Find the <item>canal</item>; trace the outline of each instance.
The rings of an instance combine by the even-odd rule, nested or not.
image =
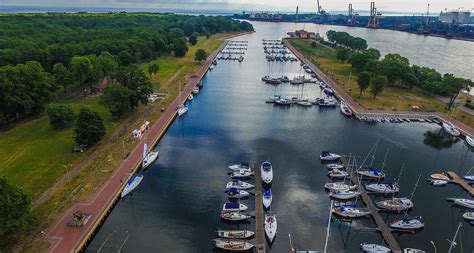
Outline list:
[[[401,246],[423,249],[432,252],[430,240],[435,243],[439,252],[447,252],[449,245],[447,240],[452,238],[459,222],[463,224],[457,246],[453,252],[472,252],[474,248],[474,228],[461,218],[461,209],[446,201],[446,197],[465,196],[465,192],[455,185],[438,188],[431,187],[425,179],[432,173],[450,170],[462,175],[474,164],[474,153],[469,151],[462,140],[449,138],[440,132],[440,126],[426,123],[370,124],[346,118],[336,109],[303,108],[298,106],[280,107],[263,102],[270,96],[276,93],[288,96],[303,94],[310,98],[321,96],[319,86],[312,84],[299,87],[284,83],[277,87],[261,83],[260,78],[266,74],[278,75],[285,74],[291,77],[300,73],[299,63],[268,63],[263,52],[262,38],[273,39],[283,37],[294,24],[254,23],[256,33],[242,36],[235,39],[250,41],[244,62],[219,61],[217,66],[205,76],[203,88],[193,101],[188,103],[189,111],[185,116],[175,120],[157,147],[160,152],[160,159],[144,172],[144,180],[134,193],[120,201],[88,247],[88,252],[214,252],[213,243],[218,228],[232,228],[220,220],[219,213],[226,200],[224,188],[229,179],[227,166],[244,161],[255,163],[270,159],[274,169],[272,209],[278,217],[278,234],[269,252],[288,252],[290,248],[288,237],[290,232],[294,246],[306,249],[323,250],[330,202],[324,189],[327,170],[319,161],[319,152],[326,150],[364,157],[378,139],[379,143],[374,163],[379,166],[387,149],[389,150],[385,170],[388,180],[399,176],[399,167],[404,163],[405,167],[400,180],[401,190],[398,196],[408,196],[413,189],[419,174],[423,174],[413,200],[415,205],[410,215],[422,216],[426,227],[415,234],[395,234]],[[370,218],[345,224],[335,219],[331,223],[328,252],[356,252],[361,242],[382,243],[379,233],[364,231],[364,227],[374,227]],[[389,222],[404,215],[382,215]],[[251,198],[243,201],[253,210],[255,201]],[[255,223],[239,227],[254,230]]]

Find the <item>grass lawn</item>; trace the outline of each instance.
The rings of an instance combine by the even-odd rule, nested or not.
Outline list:
[[[413,110],[413,106],[419,107],[418,111],[430,111],[445,112],[445,104],[434,97],[427,94],[420,90],[414,89],[408,89],[400,87],[384,87],[383,92],[374,99],[370,91],[370,87],[360,95],[360,91],[357,82],[357,72],[351,68],[351,64],[347,63],[343,63],[336,59],[336,55],[334,49],[319,43],[318,42],[316,48],[312,48],[310,40],[290,39],[289,42],[313,62],[317,66],[334,80],[340,84],[346,92],[352,96],[354,100],[361,104],[365,109],[382,110],[393,110],[406,111]],[[474,128],[474,121],[473,117],[459,110],[454,110],[453,117],[467,124]]]

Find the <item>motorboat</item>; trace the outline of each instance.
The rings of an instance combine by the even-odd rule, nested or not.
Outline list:
[[[326,166],[328,170],[339,169],[343,169],[345,168],[343,164],[337,163],[330,163],[326,165]]]
[[[271,163],[268,161],[266,161],[262,163],[261,168],[261,173],[262,181],[267,184],[269,184],[272,182],[273,178],[273,172]]]
[[[393,198],[391,199],[378,201],[374,203],[378,208],[389,211],[402,211],[410,209],[413,207],[413,203],[410,199],[406,198]]]
[[[335,107],[337,104],[337,102],[331,99],[319,99],[319,101],[318,105],[321,107]]]
[[[469,147],[474,148],[474,137],[472,136],[466,135],[465,140],[465,141]]]
[[[222,212],[220,216],[221,218],[221,219],[229,221],[234,222],[244,221],[250,219],[251,217],[250,215],[239,213],[241,212]]]
[[[186,106],[182,105],[178,107],[178,116],[181,116],[185,114],[188,110],[188,108]]]
[[[277,222],[275,213],[269,212],[265,215],[264,227],[265,229],[265,233],[268,239],[270,244],[272,243],[276,235],[277,231]]]
[[[253,174],[253,172],[247,170],[241,169],[240,170],[234,171],[231,173],[231,177],[234,178],[247,178],[252,176]]]
[[[238,252],[244,251],[248,251],[254,247],[254,245],[250,243],[243,241],[236,241],[221,239],[215,239],[215,246],[216,248],[228,251],[240,251]]]
[[[363,252],[370,253],[388,253],[392,251],[388,248],[384,246],[376,244],[372,244],[364,243],[360,245]]]
[[[463,179],[469,183],[474,183],[474,176],[468,175],[470,176],[467,175],[462,177],[464,178]]]
[[[456,198],[448,198],[448,200],[450,200],[454,202],[456,204],[460,206],[462,206],[468,208],[474,209],[474,199]]]
[[[467,211],[461,216],[465,219],[470,221],[474,221],[474,210],[469,210],[471,211]]]
[[[192,94],[197,95],[199,92],[199,87],[196,87],[192,90]]]
[[[189,94],[187,98],[189,101],[192,101],[194,97],[193,94]]]
[[[352,112],[348,106],[343,102],[341,102],[340,107],[341,112],[345,115],[349,117],[352,115]]]
[[[444,180],[432,179],[430,181],[431,185],[436,186],[443,186],[449,183],[447,182],[449,181]]]
[[[411,248],[404,248],[403,253],[425,253],[427,252],[422,250]]]
[[[250,195],[249,192],[235,188],[230,188],[227,194],[227,197],[231,199],[236,199],[245,198],[249,196]]]
[[[322,81],[320,81],[319,84],[320,88],[324,89],[325,88],[327,87],[326,83],[325,83]]]
[[[334,191],[330,192],[329,196],[332,198],[338,199],[341,200],[345,200],[354,198],[360,195],[360,191],[346,190],[344,191]]]
[[[343,205],[341,206],[332,208],[332,212],[335,214],[342,217],[347,218],[357,218],[372,214],[368,208],[358,208],[354,206],[350,205],[351,206]]]
[[[371,192],[376,193],[390,194],[399,192],[399,187],[397,183],[371,183],[373,184],[368,184],[365,186],[366,190]]]
[[[150,165],[157,159],[159,155],[159,151],[151,151],[151,152],[147,154],[143,160],[142,165],[143,169],[147,168]]]
[[[243,169],[249,169],[250,167],[248,163],[240,163],[242,164],[237,164],[228,166],[228,167],[230,170],[235,171]]]
[[[233,239],[247,239],[253,237],[255,234],[255,232],[248,230],[218,230],[217,233],[218,237],[222,238]]]
[[[237,179],[235,179],[226,184],[226,189],[234,188],[239,189],[245,190],[249,189],[254,188],[254,185],[251,184],[246,182],[241,181]]]
[[[392,222],[390,225],[391,228],[407,230],[415,230],[420,229],[424,227],[424,223],[421,221],[421,217],[412,216],[408,216],[396,221]]]
[[[283,98],[281,98],[277,100],[276,99],[274,103],[277,105],[291,105],[291,101],[289,99]]]
[[[333,90],[329,87],[327,87],[323,89],[323,92],[328,96],[333,96],[334,94],[334,90]]]
[[[130,178],[122,192],[121,195],[122,198],[129,194],[132,191],[140,184],[143,179],[143,175],[135,175],[131,178]]]
[[[350,176],[348,175],[350,174],[345,171],[340,170],[336,169],[334,169],[328,173],[328,176],[331,178],[344,178],[348,176]]]
[[[369,167],[369,169],[367,170],[363,170],[357,171],[357,174],[367,177],[371,179],[382,179],[385,177],[385,173],[381,171],[381,170],[377,168]]]
[[[269,189],[264,191],[262,196],[263,200],[263,205],[266,209],[270,208],[270,207],[272,203],[272,193],[271,189]]]
[[[450,179],[446,174],[442,173],[434,173],[436,174],[431,174],[430,176],[432,179],[441,180],[449,181]]]
[[[443,130],[447,132],[449,134],[456,137],[460,135],[460,133],[458,129],[450,122],[443,122],[442,125]]]
[[[344,191],[351,190],[357,188],[357,186],[356,185],[352,185],[346,184],[343,182],[331,182],[325,184],[325,189],[332,191]]]
[[[223,207],[222,211],[225,212],[231,212],[246,211],[248,208],[249,207],[245,205],[237,202],[228,202],[224,204]]]
[[[333,153],[331,153],[328,151],[322,151],[320,155],[320,159],[324,161],[332,161],[337,160],[341,158],[341,155]]]

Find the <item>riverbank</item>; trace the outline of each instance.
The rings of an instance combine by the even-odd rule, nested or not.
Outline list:
[[[162,99],[148,105],[140,107],[127,118],[119,122],[107,125],[109,134],[99,146],[80,155],[81,157],[92,158],[78,161],[69,161],[66,168],[53,165],[57,160],[44,155],[39,158],[52,160],[53,164],[49,163],[50,168],[62,168],[60,178],[50,182],[54,185],[50,187],[48,191],[36,195],[34,212],[39,216],[40,223],[36,232],[18,246],[17,250],[23,252],[32,252],[45,251],[49,248],[49,244],[36,234],[52,225],[61,215],[75,203],[92,201],[93,197],[100,190],[102,185],[112,177],[122,161],[124,154],[136,147],[140,143],[130,136],[131,131],[141,125],[145,119],[153,124],[164,114],[160,109],[170,105],[177,96],[179,87],[178,83],[189,78],[199,70],[202,65],[194,61],[194,51],[198,48],[202,48],[209,52],[215,50],[226,39],[242,33],[226,33],[211,36],[207,41],[204,37],[200,37],[198,42],[195,46],[191,46],[185,57],[181,58],[170,57],[166,56],[157,60],[162,63],[159,73],[151,78],[155,86],[155,92],[167,94]],[[167,65],[179,66],[168,71]],[[34,168],[41,172],[41,162]],[[71,153],[69,147],[62,152]],[[34,143],[27,148],[34,149]],[[17,159],[24,159],[20,153]],[[98,104],[97,100],[88,100]],[[37,203],[38,198],[43,201]],[[56,152],[55,156],[61,154]],[[145,63],[142,67],[146,67]]]
[[[311,48],[311,42],[307,40],[290,39],[284,41],[294,53],[301,59],[305,61],[320,73],[324,73],[327,82],[332,84],[340,93],[344,93],[344,100],[346,100],[358,111],[400,113],[425,113],[432,114],[436,112],[441,116],[445,117],[445,104],[436,98],[421,91],[395,87],[384,87],[384,91],[375,99],[367,91],[360,93],[357,83],[357,72],[352,69],[350,63],[343,63],[336,59],[336,54],[334,49],[318,43],[316,48]],[[471,133],[474,126],[474,120],[472,116],[463,111],[455,109],[452,113],[452,117],[447,118],[447,120],[455,120],[462,123],[472,130],[465,130]],[[464,125],[460,127],[466,128]]]

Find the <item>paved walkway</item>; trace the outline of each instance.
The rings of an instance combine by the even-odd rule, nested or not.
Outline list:
[[[453,123],[464,135],[474,136],[474,129],[463,123],[458,121],[453,118],[442,113],[436,112],[426,112],[404,111],[393,111],[371,110],[367,110],[361,106],[358,102],[354,101],[352,97],[337,83],[334,81],[322,71],[305,56],[301,53],[295,48],[286,40],[286,39],[282,39],[284,43],[293,54],[306,64],[313,70],[317,73],[321,80],[330,85],[335,92],[337,97],[341,100],[345,102],[352,110],[356,114],[378,114],[382,115],[387,114],[394,114],[399,115],[403,114],[408,115],[415,115],[432,116],[437,117],[444,121],[448,121]]]
[[[143,144],[144,137],[132,151],[129,156],[112,175],[110,179],[106,182],[90,203],[77,203],[65,213],[62,217],[46,235],[45,239],[53,242],[49,251],[61,253],[82,251],[86,246],[88,241],[92,238],[92,234],[97,230],[105,219],[120,196],[121,192],[129,178],[135,173],[142,161]],[[166,130],[177,114],[177,107],[185,101],[194,88],[204,76],[216,55],[224,48],[227,43],[225,41],[221,46],[210,55],[199,70],[197,74],[189,78],[186,85],[182,91],[181,96],[177,96],[154,125],[148,130],[148,141],[153,140],[152,147],[163,136]],[[92,214],[91,218],[85,226],[76,228],[68,226],[69,220],[73,217],[73,213],[79,210],[83,212]],[[182,98],[180,102],[179,97]]]

